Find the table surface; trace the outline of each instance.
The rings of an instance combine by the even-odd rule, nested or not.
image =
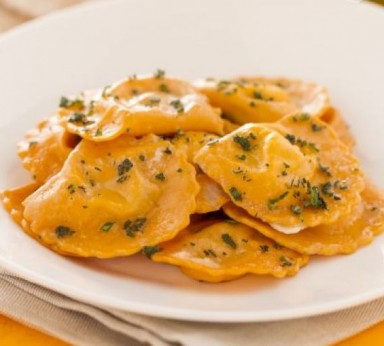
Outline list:
[[[55,6],[57,8],[70,5],[77,2],[90,0],[32,0],[0,0],[0,33],[9,29],[38,15],[40,15],[52,10]],[[45,345],[46,346],[66,346],[67,344],[53,337],[47,335],[17,322],[4,316],[0,315],[0,339],[2,345],[11,346],[18,346],[22,345],[35,346]],[[379,324],[342,342],[338,343],[337,346],[358,346],[362,345],[377,346],[382,346],[384,343],[384,322]],[[377,3],[382,3],[381,0]]]

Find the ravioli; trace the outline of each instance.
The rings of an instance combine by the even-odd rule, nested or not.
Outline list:
[[[186,155],[181,152],[177,152],[172,144],[153,135],[138,139],[125,135],[115,140],[101,143],[82,141],[71,153],[61,171],[24,201],[24,216],[25,222],[31,233],[40,237],[42,242],[51,247],[55,247],[69,254],[78,256],[106,258],[133,254],[145,246],[151,246],[172,238],[189,224],[189,217],[196,209],[195,200],[199,188],[195,178],[195,168],[187,162]]]
[[[200,190],[196,198],[196,208],[195,213],[203,214],[219,210],[223,205],[229,201],[229,197],[217,183],[200,171],[197,166],[197,173],[196,178],[200,188]],[[175,137],[171,139],[171,143],[175,145],[176,149],[185,152],[189,162],[193,163],[196,153],[205,145],[213,141],[217,140],[218,136],[202,132],[190,132],[178,133]]]
[[[22,224],[23,214],[24,208],[22,204],[25,199],[35,191],[37,190],[40,185],[37,183],[32,183],[14,189],[6,190],[0,192],[0,199],[8,213],[10,214],[15,222],[20,225]]]
[[[211,225],[202,224],[201,227],[192,226],[182,232],[175,238],[158,246],[151,257],[152,261],[168,263],[179,266],[184,273],[194,279],[209,282],[218,282],[236,279],[248,273],[262,275],[269,274],[279,278],[296,274],[300,268],[308,262],[308,257],[289,249],[284,248],[247,226],[231,220],[218,220]]]
[[[340,254],[348,254],[357,250],[358,248],[371,242],[374,236],[384,231],[384,196],[373,185],[368,184],[362,195],[362,202],[356,206],[352,213],[341,218],[337,221],[331,224],[318,226],[306,229],[297,234],[284,234],[274,229],[262,221],[251,216],[247,212],[231,203],[224,206],[225,213],[232,218],[253,228],[257,231],[285,246],[307,255],[321,255],[330,256]]]
[[[356,143],[354,138],[350,131],[349,126],[344,119],[338,110],[332,107],[322,116],[322,120],[330,125],[334,130],[338,136],[340,140],[350,148],[353,149]]]
[[[224,134],[228,134],[234,131],[240,127],[240,125],[236,124],[233,122],[226,119],[224,119]]]
[[[314,83],[309,83],[295,80],[291,80],[279,78],[259,78],[261,77],[250,78],[241,77],[228,80],[219,80],[211,79],[199,80],[194,83],[197,88],[208,97],[212,105],[216,107],[220,107],[227,118],[239,124],[265,122],[274,122],[287,115],[294,113],[307,113],[311,116],[321,116],[329,107],[329,98],[325,88]]]
[[[49,178],[59,172],[72,149],[76,146],[79,141],[79,137],[66,131],[66,129],[61,125],[58,117],[54,116],[49,119],[39,122],[35,128],[27,132],[24,140],[19,143],[18,148],[18,153],[23,165],[33,176],[34,180],[41,184],[45,182]]]
[[[220,116],[220,110],[209,105],[205,96],[201,94],[189,83],[185,81],[166,77],[160,74],[152,77],[132,77],[106,88],[95,98],[91,114],[67,112],[64,108],[61,113],[68,130],[86,139],[99,142],[113,139],[124,133],[128,133],[134,136],[143,136],[149,134],[165,135],[175,133],[179,131],[202,131],[219,134],[223,133],[223,122]]]
[[[290,227],[292,232],[322,224],[328,224],[349,213],[360,200],[360,193],[364,187],[364,179],[357,160],[343,143],[339,141],[335,133],[323,122],[316,118],[310,118],[302,114],[286,117],[275,124],[248,124],[214,142],[203,147],[195,157],[195,161],[203,171],[221,186],[230,196],[233,203],[244,209],[250,214],[270,224],[275,228]]]

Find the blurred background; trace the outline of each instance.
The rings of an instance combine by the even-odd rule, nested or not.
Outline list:
[[[99,0],[0,0],[0,33],[31,19],[65,7],[71,6],[75,4],[94,1],[101,1]],[[384,5],[384,0],[371,0],[371,2]],[[363,0],[343,0],[346,1],[365,1]],[[320,0],[311,0],[314,1],[322,1]]]
[[[17,25],[29,20],[64,7],[70,6],[78,3],[90,1],[98,1],[96,0],[0,0],[0,32],[3,32]]]

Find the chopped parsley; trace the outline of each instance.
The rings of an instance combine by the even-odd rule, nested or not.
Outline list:
[[[159,252],[162,251],[162,248],[158,246],[144,246],[142,250],[143,254],[148,258],[150,259],[154,254]]]
[[[75,190],[76,188],[74,184],[70,184],[70,186],[69,184],[67,188],[69,192],[71,194],[75,193]]]
[[[236,155],[235,157],[240,160],[243,161],[246,159],[246,155],[244,154],[240,155]]]
[[[315,123],[312,123],[311,126],[312,131],[314,132],[318,132],[324,129],[325,127],[326,126],[321,126]]]
[[[229,191],[232,197],[235,201],[242,201],[243,197],[242,199],[242,194],[238,191],[236,187],[231,187]]]
[[[302,208],[300,206],[296,205],[292,205],[291,204],[290,209],[292,212],[293,213],[296,215],[301,215],[302,211]]]
[[[253,96],[254,98],[259,100],[263,100],[263,95],[258,91],[254,91]]]
[[[133,221],[132,220],[128,220],[125,222],[123,227],[126,232],[126,235],[130,237],[134,237],[134,233],[140,231],[144,226],[147,220],[147,219],[143,217],[144,218],[138,218]]]
[[[155,175],[155,178],[158,180],[163,181],[165,180],[165,176],[163,172],[159,172],[159,173]]]
[[[140,161],[145,161],[145,156],[142,154],[140,154],[139,157]]]
[[[268,252],[269,250],[269,246],[267,245],[260,245],[259,247],[262,253]]]
[[[234,142],[240,145],[243,150],[245,151],[249,151],[251,150],[251,146],[250,142],[248,138],[237,135],[233,138],[233,140]]]
[[[224,222],[229,224],[234,225],[238,224],[239,223],[235,220],[231,219],[227,219],[225,220],[224,221]]]
[[[178,99],[174,99],[176,100],[173,100],[169,103],[179,114],[184,113],[184,108],[183,103]]]
[[[154,75],[154,78],[159,79],[164,77],[166,73],[165,71],[161,69],[156,69],[158,70],[154,73],[153,77]]]
[[[168,93],[170,92],[168,85],[164,83],[163,83],[159,85],[159,89],[161,92]]]
[[[210,256],[211,255],[213,257],[217,257],[216,252],[215,254],[214,250],[210,249],[204,249],[203,251],[206,256]]]
[[[159,97],[153,96],[154,97],[150,97],[148,100],[147,106],[151,107],[155,106],[159,104],[161,100]]]
[[[283,246],[276,242],[274,242],[273,247],[278,250],[283,249]]]
[[[82,113],[76,112],[72,114],[71,114],[68,119],[68,122],[73,123],[80,123],[84,125],[89,124],[89,120],[88,122],[86,115]]]
[[[229,246],[234,249],[238,248],[237,247],[237,245],[233,239],[228,233],[223,233],[221,237],[224,242]]]
[[[285,198],[289,193],[290,192],[286,191],[285,192],[275,198],[271,199],[268,200],[268,208],[269,210],[273,210],[276,209],[277,205],[277,203]]]
[[[99,137],[103,135],[101,134],[103,134],[101,129],[99,128],[98,127],[95,133],[95,137]]]
[[[295,115],[291,118],[295,121],[308,121],[310,119],[310,115],[307,113],[302,113],[298,115]]]
[[[319,188],[317,186],[313,186],[309,188],[310,202],[306,201],[305,204],[306,207],[313,207],[319,209],[327,209],[327,205],[323,198],[321,197]]]
[[[319,152],[319,150],[316,145],[315,143],[309,142],[306,140],[305,140],[298,138],[291,134],[286,134],[285,137],[292,145],[297,145],[303,148],[303,147],[307,147],[308,148],[312,151],[315,152]]]
[[[172,154],[172,152],[170,148],[168,146],[164,151],[165,154],[170,155]]]
[[[333,176],[332,175],[332,174],[329,167],[319,162],[319,166],[320,170],[324,173],[329,177]]]
[[[62,96],[59,103],[59,107],[65,108],[74,106],[77,107],[82,108],[84,107],[84,103],[83,101],[79,99],[71,100],[66,97]]]
[[[58,239],[64,238],[66,237],[71,236],[76,232],[66,226],[59,225],[55,230],[56,235]]]
[[[296,141],[296,137],[294,135],[290,134],[286,134],[285,138],[293,145],[294,145]]]
[[[99,229],[104,232],[108,232],[113,226],[116,223],[114,222],[111,221],[107,222]]]
[[[288,259],[284,256],[281,256],[279,259],[282,267],[289,267],[293,265],[293,263]]]
[[[118,165],[117,170],[118,176],[121,176],[129,172],[132,167],[133,167],[133,163],[127,158],[126,158]]]

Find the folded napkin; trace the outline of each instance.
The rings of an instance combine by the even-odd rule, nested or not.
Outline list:
[[[73,344],[81,346],[137,346],[142,345],[165,346],[176,345],[195,346],[199,345],[222,346],[231,345],[254,346],[261,345],[265,346],[306,345],[328,345],[344,339],[384,320],[384,298],[379,299],[360,306],[333,313],[320,316],[278,322],[229,324],[185,322],[149,317],[121,311],[93,306],[70,298],[22,279],[0,269],[0,312],[25,324]]]

